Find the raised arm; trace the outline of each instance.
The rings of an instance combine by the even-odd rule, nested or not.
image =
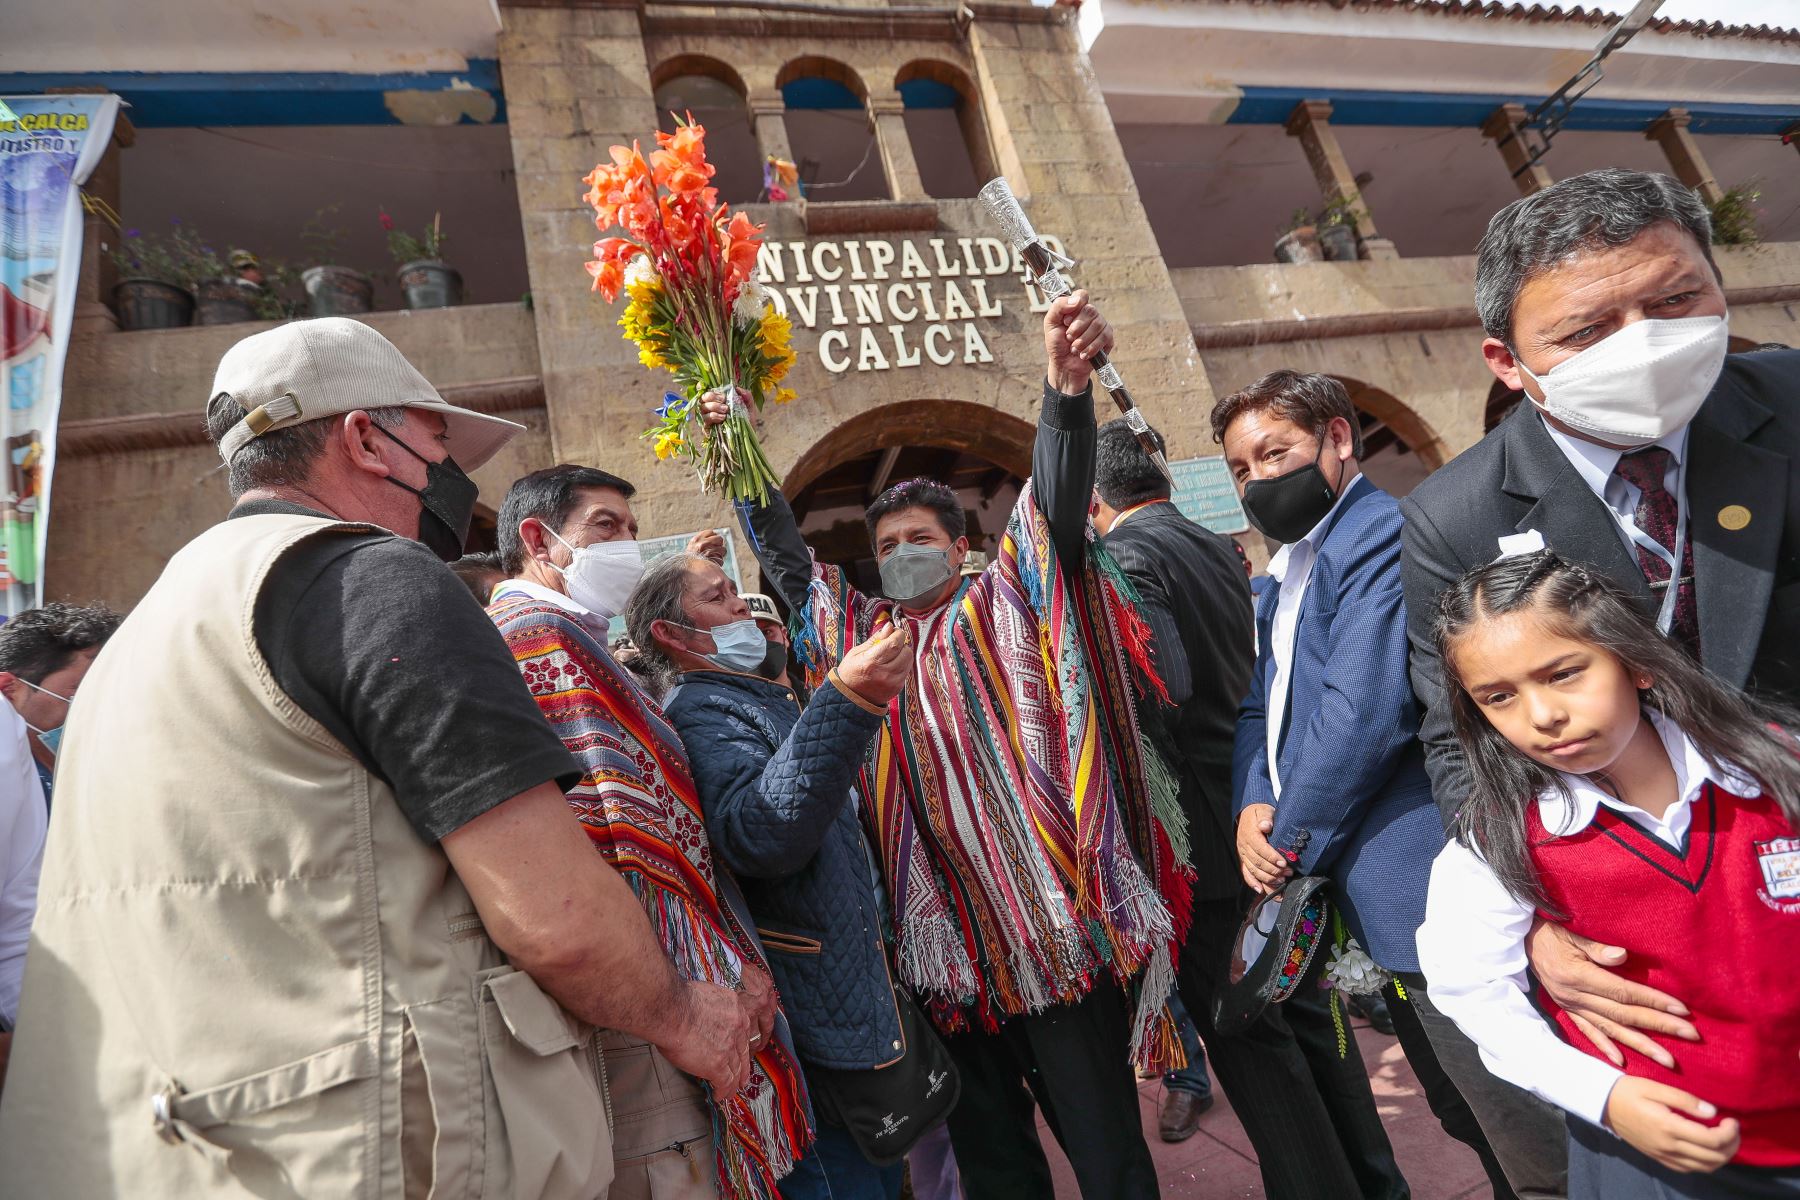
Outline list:
[[[772,587],[778,590],[790,608],[799,609],[805,606],[813,574],[812,553],[800,533],[796,520],[783,494],[771,489],[764,504],[746,506],[737,510],[739,526]],[[713,391],[703,396],[700,401],[703,420],[710,426],[722,423],[729,412],[723,392]]]
[[[1081,570],[1085,563],[1086,531],[1094,478],[1094,460],[1097,431],[1089,360],[1096,351],[1110,351],[1114,341],[1111,327],[1089,301],[1086,291],[1078,291],[1054,301],[1045,316],[1043,327],[1047,361],[1046,380],[1034,449],[1032,483],[1035,498],[1048,523],[1057,553],[1065,570]]]

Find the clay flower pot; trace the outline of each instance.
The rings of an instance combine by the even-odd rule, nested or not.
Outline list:
[[[1275,257],[1278,262],[1291,263],[1317,262],[1323,259],[1318,231],[1313,225],[1302,225],[1283,235],[1275,244]]]
[[[245,322],[257,319],[256,298],[253,287],[236,278],[217,278],[200,281],[196,290],[198,302],[197,325],[216,325]]]
[[[113,287],[114,306],[124,330],[129,331],[177,328],[191,325],[196,299],[185,289],[161,280],[141,277],[131,277],[120,280]]]
[[[369,276],[349,268],[328,265],[309,268],[302,273],[302,282],[308,296],[311,316],[316,317],[363,314],[372,311],[374,284]]]
[[[405,295],[407,309],[422,309],[455,306],[463,301],[463,280],[458,270],[441,260],[426,259],[407,262],[398,268],[397,277]]]

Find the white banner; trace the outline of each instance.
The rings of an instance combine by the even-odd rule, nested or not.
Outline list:
[[[42,574],[63,370],[67,354],[80,267],[84,222],[80,189],[98,165],[110,139],[120,100],[114,95],[0,96],[0,383],[4,396],[0,425],[6,475],[0,483],[0,584],[6,617],[43,603]]]

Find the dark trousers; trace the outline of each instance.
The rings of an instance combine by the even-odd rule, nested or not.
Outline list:
[[[1569,1195],[1572,1200],[1789,1200],[1800,1195],[1800,1168],[1752,1168],[1731,1163],[1712,1173],[1680,1173],[1663,1166],[1605,1130],[1572,1116],[1567,1118]]]
[[[1424,977],[1416,973],[1401,973],[1384,991],[1397,1036],[1411,1068],[1425,1092],[1429,1107],[1447,1133],[1476,1152],[1488,1177],[1495,1200],[1518,1200],[1472,1109],[1439,1062],[1418,1008],[1428,994]]]
[[[965,1032],[944,1039],[961,1075],[961,1095],[947,1123],[965,1194],[973,1200],[1044,1200],[1054,1193],[1050,1170],[1036,1132],[1035,1103],[1073,1168],[1085,1200],[1152,1200],[1159,1195],[1155,1169],[1143,1132],[1135,1075],[1129,1061],[1130,1035],[1125,997],[1118,987],[1104,982],[1080,1002],[1005,1020],[997,1033]]]
[[[1476,1118],[1513,1191],[1524,1200],[1559,1200],[1568,1195],[1568,1160],[1566,1127],[1563,1112],[1528,1092],[1493,1076],[1481,1061],[1477,1047],[1454,1023],[1432,1006],[1428,989],[1421,987],[1413,997],[1413,1007],[1428,1038],[1442,1072],[1452,1082]]]
[[[1368,1077],[1337,995],[1316,986],[1326,955],[1319,955],[1308,978],[1288,1001],[1270,1007],[1250,1029],[1232,1036],[1220,1035],[1212,1024],[1214,1001],[1244,909],[1237,899],[1196,901],[1193,922],[1180,963],[1179,984],[1185,1003],[1206,1046],[1215,1079],[1225,1093],[1255,1149],[1269,1200],[1405,1200],[1410,1194],[1376,1110]],[[1347,1045],[1341,1057],[1332,1009],[1337,1003]]]

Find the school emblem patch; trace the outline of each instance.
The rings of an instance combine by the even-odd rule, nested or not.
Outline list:
[[[1759,891],[1759,897],[1772,908],[1782,912],[1800,913],[1800,838],[1781,838],[1753,843],[1753,849],[1757,856],[1764,885]]]

